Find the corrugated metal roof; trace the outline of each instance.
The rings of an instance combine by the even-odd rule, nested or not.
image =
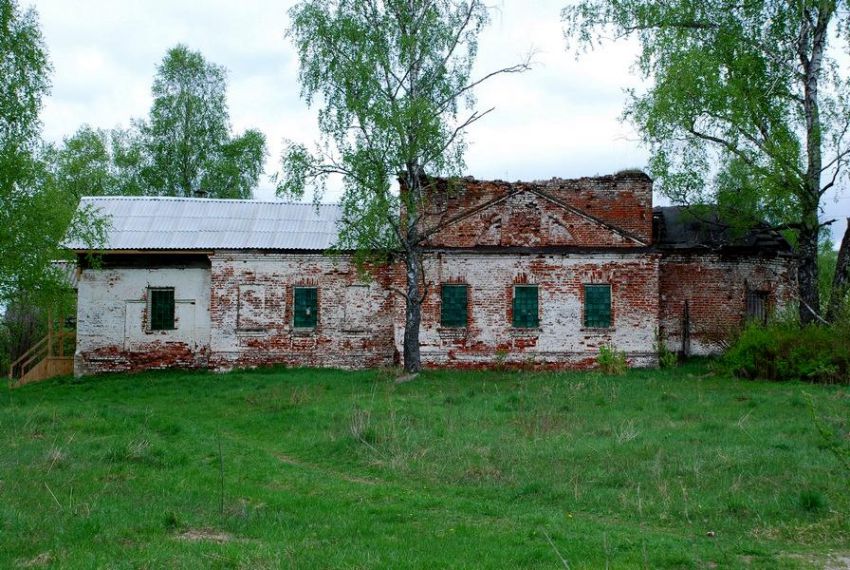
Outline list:
[[[106,241],[99,249],[108,250],[196,250],[229,249],[323,250],[335,244],[338,235],[337,224],[341,216],[339,205],[327,204],[320,205],[274,201],[264,201],[160,197],[83,197],[79,209],[92,207],[101,215],[109,219],[110,225]],[[70,249],[86,250],[88,245],[78,240],[69,240],[65,245]]]

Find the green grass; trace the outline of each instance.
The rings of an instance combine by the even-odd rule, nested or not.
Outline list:
[[[709,364],[695,363],[679,369],[634,371],[617,378],[591,373],[548,373],[428,371],[411,383],[396,385],[386,371],[263,370],[225,374],[169,372],[47,382],[0,394],[0,567],[49,565],[72,568],[203,567],[294,568],[564,568],[564,559],[571,568],[822,568],[830,556],[850,553],[850,475],[821,439],[811,415],[807,393],[827,428],[848,432],[850,390],[846,387],[742,382],[711,374]]]

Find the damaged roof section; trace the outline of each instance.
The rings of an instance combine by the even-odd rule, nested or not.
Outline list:
[[[766,255],[791,254],[792,248],[782,235],[763,223],[747,230],[722,221],[715,208],[651,207],[651,180],[642,173],[626,173],[606,177],[572,180],[555,179],[544,183],[514,183],[460,179],[460,191],[448,197],[432,216],[438,231],[431,238],[432,245],[443,247],[581,246],[631,247],[653,245],[661,250],[678,251],[758,252]],[[106,240],[98,249],[105,251],[211,251],[216,250],[325,251],[337,244],[342,208],[338,205],[264,201],[161,197],[88,197],[81,199],[80,210],[93,209],[108,220]],[[77,252],[90,249],[81,241],[69,240],[64,246]]]
[[[767,253],[791,253],[792,249],[787,240],[778,232],[763,223],[749,229],[737,227],[722,220],[716,209],[709,207],[698,211],[680,206],[653,208],[653,240],[655,245],[662,249],[714,251],[734,251],[749,250]]]
[[[322,251],[334,245],[338,237],[337,223],[341,217],[341,207],[333,204],[320,205],[274,201],[261,201],[160,197],[83,197],[79,209],[91,207],[110,222],[106,241],[99,249],[112,251],[141,250],[199,250],[232,249],[289,250]],[[85,243],[72,241],[65,244],[69,249],[78,250],[88,249]]]

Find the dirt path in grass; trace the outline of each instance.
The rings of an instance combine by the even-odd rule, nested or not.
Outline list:
[[[288,465],[319,472],[326,475],[330,475],[334,477],[348,482],[369,485],[377,485],[381,481],[372,480],[349,475],[317,465],[305,462],[298,459],[282,453],[274,452],[273,455],[282,462]]]
[[[826,561],[825,570],[850,570],[850,554],[832,554]]]

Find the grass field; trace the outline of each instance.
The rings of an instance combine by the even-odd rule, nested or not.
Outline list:
[[[282,369],[224,374],[170,372],[55,381],[0,394],[0,567],[241,568],[799,568],[836,566],[850,554],[850,471],[827,449],[813,419],[808,398],[825,426],[847,433],[850,404],[849,387],[742,382],[714,375],[707,363],[694,363],[678,369],[634,371],[616,379],[595,373],[425,372],[414,382],[396,385],[388,371],[354,372]]]

